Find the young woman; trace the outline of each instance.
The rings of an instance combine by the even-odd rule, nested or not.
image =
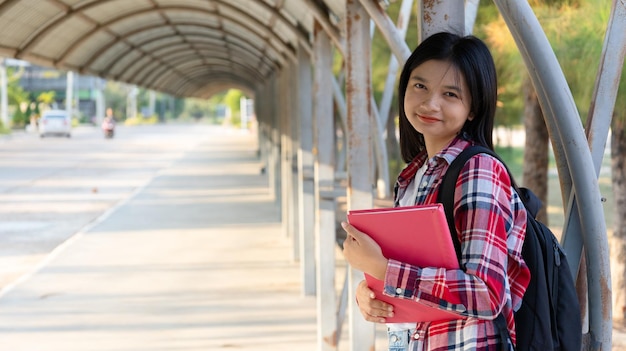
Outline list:
[[[456,233],[461,243],[460,269],[451,270],[438,267],[418,267],[384,257],[375,241],[347,223],[341,223],[348,235],[344,243],[344,255],[351,266],[385,282],[385,291],[394,291],[394,298],[421,301],[438,301],[440,308],[460,314],[464,319],[388,325],[391,351],[443,350],[509,350],[516,340],[513,311],[518,308],[530,278],[529,272],[521,256],[526,224],[526,212],[520,199],[514,190],[505,166],[489,155],[480,154],[473,157],[465,164],[456,183],[454,209]],[[477,143],[493,149],[492,136],[497,96],[496,72],[492,56],[484,43],[473,36],[461,37],[448,33],[438,33],[424,40],[409,57],[400,76],[399,90],[400,140],[402,157],[408,164],[398,177],[395,188],[395,207],[435,203],[441,180],[451,162],[465,148]],[[382,323],[393,314],[393,306],[379,301],[363,280],[357,289],[356,296],[361,313],[367,321]],[[500,314],[504,314],[509,334],[508,340],[503,341],[493,320]],[[456,305],[443,299],[444,292],[456,295],[462,302]]]

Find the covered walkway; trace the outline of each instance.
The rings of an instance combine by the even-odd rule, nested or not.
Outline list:
[[[348,209],[372,208],[376,200],[389,197],[389,179],[386,147],[383,138],[395,86],[396,73],[416,43],[405,43],[409,19],[416,8],[417,28],[420,40],[440,30],[471,34],[479,1],[403,1],[399,19],[391,19],[385,10],[389,1],[367,0],[147,0],[123,1],[79,0],[0,0],[0,56],[21,59],[81,74],[100,76],[183,97],[207,97],[226,88],[238,88],[254,95],[259,126],[259,148],[274,209],[282,239],[290,238],[291,258],[300,264],[300,292],[305,296],[316,296],[317,346],[320,350],[335,350],[345,317],[350,337],[349,350],[370,350],[377,341],[375,327],[361,318],[350,296],[363,273],[348,268],[347,294],[338,295],[334,288],[341,275],[335,274],[341,261],[336,259],[336,197],[346,195]],[[610,349],[612,335],[611,284],[605,223],[596,179],[611,119],[626,50],[626,5],[623,0],[613,0],[587,128],[583,128],[578,111],[554,52],[527,0],[493,0],[515,40],[530,75],[549,130],[562,187],[566,226],[564,245],[573,263],[581,262],[584,248],[587,288],[578,297],[587,302],[588,329],[583,330],[589,348]],[[374,28],[381,33],[390,49],[389,71],[382,100],[376,102],[371,90],[371,33]],[[6,88],[0,95],[0,119],[8,121]],[[0,87],[7,85],[5,71],[0,63]],[[71,89],[68,89],[68,110],[72,107]],[[342,68],[336,75],[333,69],[337,62]]]
[[[47,263],[31,276],[0,297],[0,350],[29,351],[141,351],[178,350],[183,351],[234,350],[316,350],[316,299],[300,292],[299,264],[291,259],[291,241],[282,235],[278,207],[269,190],[267,176],[259,172],[261,164],[256,154],[256,135],[216,128],[202,144],[171,165],[127,201],[72,238],[53,253]]]

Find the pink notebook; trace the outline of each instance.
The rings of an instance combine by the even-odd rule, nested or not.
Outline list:
[[[348,211],[348,222],[361,231],[371,236],[380,246],[385,257],[421,267],[441,267],[451,269],[457,269],[459,265],[442,204],[376,209],[358,210]],[[382,294],[384,282],[364,274],[369,286],[376,294],[377,298],[393,305],[394,309],[394,318],[387,318],[387,322],[415,322],[460,319],[465,317],[409,299],[394,298]],[[453,303],[461,303],[455,296],[446,296],[445,299]]]

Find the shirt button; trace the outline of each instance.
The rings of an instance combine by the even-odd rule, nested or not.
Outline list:
[[[417,332],[416,334],[413,335],[413,337],[415,340],[419,340],[420,336]]]
[[[396,291],[397,294],[402,294],[403,290],[401,288],[397,288]]]
[[[423,182],[422,183],[422,187],[428,186],[426,185],[429,184],[425,181]]]

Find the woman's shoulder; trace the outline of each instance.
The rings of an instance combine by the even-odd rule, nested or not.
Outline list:
[[[472,181],[478,181],[490,183],[496,182],[504,184],[511,184],[509,173],[507,167],[498,157],[485,153],[478,153],[467,160],[463,166],[461,167],[460,178],[463,178],[461,182]],[[461,153],[459,152],[453,157],[455,158]],[[471,145],[466,146],[470,147]]]

